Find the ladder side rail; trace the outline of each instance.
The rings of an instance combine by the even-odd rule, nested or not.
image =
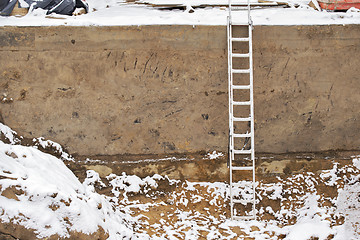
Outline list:
[[[231,10],[229,6],[229,9],[229,13],[227,25],[227,29],[228,51],[228,81],[229,111],[229,156],[230,180],[230,198],[231,214],[231,218],[233,218],[233,212],[232,181],[232,169],[233,149],[233,112],[232,101],[233,97],[232,84],[233,83],[232,78],[232,43],[231,36],[232,38],[231,20],[231,16],[230,14]],[[230,7],[231,5],[231,0],[229,0],[229,5]]]
[[[251,159],[253,168],[253,172],[252,176],[253,180],[253,213],[254,219],[256,218],[255,211],[255,203],[256,205],[255,196],[255,151],[254,130],[254,122],[255,118],[254,111],[254,94],[253,90],[254,86],[253,79],[253,52],[252,45],[253,41],[252,34],[252,25],[250,21],[249,28],[249,52],[250,58],[249,56],[250,78],[250,86],[251,84],[250,91],[250,113],[252,118],[251,125]]]
[[[230,21],[228,21],[231,26],[232,22],[232,18],[231,13],[232,5],[231,0],[228,0],[228,6],[229,4],[228,9],[229,13],[228,20]]]
[[[231,129],[233,112],[232,109],[232,72],[231,74],[232,66],[232,58],[231,53],[232,49],[231,36],[231,28],[230,17],[228,17],[227,27],[227,31],[228,51],[228,87],[229,115],[229,125],[230,129],[229,134],[229,145],[230,151],[232,150],[232,146],[231,137],[232,134]]]
[[[247,0],[247,6],[248,20],[248,24],[250,25],[251,24],[250,9],[250,0]]]

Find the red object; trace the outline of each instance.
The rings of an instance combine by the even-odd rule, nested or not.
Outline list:
[[[347,10],[352,7],[354,7],[360,9],[360,0],[318,0],[318,2],[321,8],[325,10]]]

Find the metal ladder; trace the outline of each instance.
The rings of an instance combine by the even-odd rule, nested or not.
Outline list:
[[[244,8],[233,7],[230,0],[229,1],[229,12],[227,26],[228,54],[228,75],[229,109],[229,160],[228,164],[230,169],[230,198],[231,220],[250,220],[256,218],[255,205],[255,161],[254,138],[254,109],[253,86],[253,65],[252,42],[252,23],[250,13],[250,2],[247,0],[247,6]],[[252,173],[250,185],[247,189],[247,198],[239,199],[237,193],[245,191],[233,181],[233,177],[245,172]],[[247,21],[240,23],[233,22],[232,13],[235,10],[243,10],[247,11]],[[243,26],[248,28],[247,35],[243,36],[233,36],[233,26]],[[233,44],[244,44],[248,43],[248,52],[242,53],[234,53]],[[241,214],[237,213],[235,208],[236,204],[251,207],[251,210]],[[248,106],[245,111],[249,115],[241,116],[236,116],[237,106]],[[234,100],[234,97],[240,97],[235,92],[240,90],[244,92],[247,99]],[[239,60],[249,64],[245,67],[243,66],[233,66],[235,59],[243,59]],[[236,124],[246,124],[247,131],[237,132]],[[235,165],[237,159],[246,156],[251,156],[241,162],[246,166],[239,166]],[[242,79],[241,83],[234,82],[235,79]],[[237,146],[239,141],[241,142],[242,147]]]

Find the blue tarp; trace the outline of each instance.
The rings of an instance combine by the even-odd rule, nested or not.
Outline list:
[[[84,8],[88,13],[88,4],[83,0],[22,0],[25,2],[34,9],[39,8],[47,10],[47,14],[56,13],[58,14],[71,15],[75,9],[76,8]],[[0,15],[7,16],[9,16],[17,3],[17,0],[0,0]]]

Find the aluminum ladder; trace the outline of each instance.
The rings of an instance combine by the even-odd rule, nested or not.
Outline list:
[[[254,108],[253,85],[253,64],[252,41],[252,22],[250,14],[250,1],[247,0],[247,7],[233,7],[230,0],[229,1],[229,12],[227,24],[228,56],[228,85],[229,107],[229,157],[228,164],[230,171],[230,198],[231,220],[251,220],[256,218],[255,203],[255,160],[254,137]],[[244,189],[237,185],[240,182],[234,182],[234,176],[240,176],[247,171],[248,176],[252,179],[249,183],[246,200],[243,198],[239,199],[240,192],[244,193]],[[247,20],[240,22],[233,22],[233,11],[241,10],[244,15],[247,10]],[[233,31],[234,27],[240,27],[245,28],[246,26],[248,30],[245,36],[233,36]],[[237,44],[243,44],[247,48],[245,53],[238,53],[233,47]],[[237,109],[239,106],[248,107],[241,112],[247,114],[244,116],[237,116]],[[237,212],[235,205],[240,205],[247,206],[248,211]],[[242,166],[236,165],[236,159],[247,156],[249,156],[242,161]],[[242,129],[243,132],[238,132],[241,128],[235,126],[238,124],[246,124],[246,131]],[[236,91],[242,91],[243,99],[238,100],[239,95]],[[239,60],[247,66],[236,66]],[[240,141],[240,148],[238,143]]]

